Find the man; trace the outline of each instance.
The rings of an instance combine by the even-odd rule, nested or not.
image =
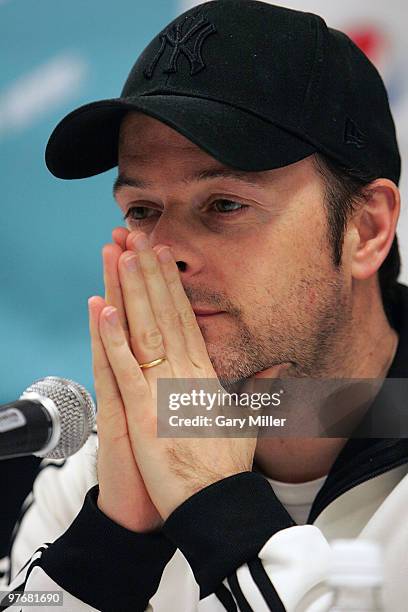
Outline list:
[[[47,146],[46,163],[55,175],[69,180],[93,175],[119,164],[114,193],[128,225],[113,231],[113,244],[104,247],[105,299],[94,297],[88,302],[98,416],[97,478],[92,461],[97,436],[58,470],[43,470],[34,487],[34,502],[20,523],[13,551],[13,589],[63,591],[63,610],[328,610],[331,592],[325,584],[333,538],[370,538],[383,546],[388,609],[404,610],[406,592],[401,571],[408,537],[404,516],[408,492],[408,445],[404,439],[244,437],[161,438],[156,435],[156,387],[158,379],[252,380],[262,378],[406,378],[408,290],[397,282],[399,263],[395,232],[400,206],[398,186],[400,159],[386,93],[376,70],[344,34],[328,28],[319,17],[257,2],[221,0],[200,5],[176,19],[150,43],[131,71],[120,98],[86,105],[67,116],[54,131]]]

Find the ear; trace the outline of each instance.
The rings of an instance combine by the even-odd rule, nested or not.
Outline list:
[[[350,222],[348,233],[352,234],[352,249],[351,270],[353,278],[363,280],[369,278],[378,270],[385,259],[391,247],[394,238],[400,211],[400,193],[395,183],[388,179],[380,178],[369,184],[366,189],[368,198]]]

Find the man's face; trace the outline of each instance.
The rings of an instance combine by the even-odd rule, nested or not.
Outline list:
[[[338,347],[344,344],[347,326],[351,313],[351,277],[348,264],[335,269],[331,262],[323,200],[324,186],[310,157],[285,167],[268,171],[242,173],[225,166],[165,124],[139,113],[129,113],[122,122],[119,149],[119,174],[123,179],[115,195],[126,219],[128,230],[144,230],[152,244],[170,245],[179,265],[184,288],[192,306],[220,310],[226,313],[198,321],[210,358],[219,379],[232,380],[247,378],[276,364],[290,362],[290,376],[318,376],[331,371],[335,359],[339,360]]]

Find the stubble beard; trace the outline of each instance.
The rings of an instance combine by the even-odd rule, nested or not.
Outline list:
[[[253,313],[232,315],[232,332],[227,332],[216,342],[208,342],[207,349],[210,359],[219,379],[224,382],[224,387],[249,378],[255,374],[280,363],[290,363],[290,367],[285,370],[285,377],[304,377],[323,378],[335,377],[340,364],[344,358],[344,348],[349,342],[352,313],[351,298],[344,286],[343,277],[338,269],[328,278],[318,278],[304,277],[285,299],[271,304],[266,313],[266,306],[253,306]],[[314,291],[315,298],[312,305],[301,296],[310,295],[310,290]]]

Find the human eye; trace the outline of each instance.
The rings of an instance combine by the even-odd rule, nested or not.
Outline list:
[[[213,201],[211,205],[214,210],[215,208],[217,215],[228,216],[234,216],[245,213],[248,210],[249,206],[240,203],[229,199],[218,199]],[[240,207],[231,210],[231,205]],[[216,210],[220,205],[221,203],[221,210]]]
[[[128,221],[132,225],[139,225],[148,220],[150,216],[148,217],[144,216],[144,211],[149,211],[154,212],[154,209],[144,206],[134,206],[129,208],[123,218],[124,221]]]
[[[209,204],[206,208],[211,210],[218,217],[235,217],[244,214],[251,207],[226,198],[218,198]],[[157,211],[148,206],[131,206],[123,218],[123,220],[128,222],[132,227],[139,226],[152,220]]]

